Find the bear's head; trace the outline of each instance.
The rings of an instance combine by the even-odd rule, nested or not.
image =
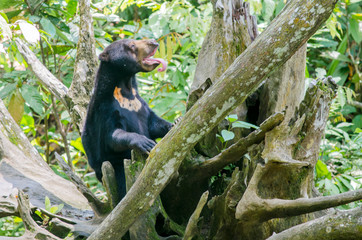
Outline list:
[[[159,64],[163,64],[163,67],[158,70],[160,71],[164,71],[166,67],[166,63],[163,59],[151,58],[155,53],[157,49],[159,44],[154,40],[142,40],[123,39],[114,42],[104,49],[104,51],[99,55],[99,59],[103,62],[109,63],[116,67],[120,69],[131,73],[144,72],[148,72],[154,70]]]

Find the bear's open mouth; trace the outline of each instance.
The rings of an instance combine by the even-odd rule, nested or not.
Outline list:
[[[162,64],[162,67],[157,69],[160,72],[165,71],[167,66],[167,62],[163,59],[159,58],[152,58],[152,56],[156,53],[157,49],[157,46],[147,57],[142,60],[143,63],[147,65]]]

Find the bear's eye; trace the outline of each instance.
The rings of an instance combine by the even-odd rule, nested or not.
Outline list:
[[[130,46],[132,50],[134,50],[135,52],[136,48],[135,44],[131,44],[131,46]]]

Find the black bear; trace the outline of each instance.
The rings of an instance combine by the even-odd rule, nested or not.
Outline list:
[[[118,187],[118,193],[121,199],[125,196],[126,192],[123,159],[131,159],[131,149],[137,149],[147,154],[155,145],[155,139],[162,137],[170,130],[172,124],[160,118],[152,111],[144,100],[138,94],[136,79],[135,74],[139,72],[148,72],[154,70],[160,63],[164,66],[157,70],[162,71],[166,69],[166,62],[161,59],[152,58],[158,48],[158,43],[154,40],[137,40],[125,39],[114,42],[104,49],[99,58],[101,62],[96,76],[94,92],[89,105],[82,135],[82,140],[89,164],[95,171],[97,178],[101,181],[102,176],[101,169],[103,161],[110,161],[115,171]]]

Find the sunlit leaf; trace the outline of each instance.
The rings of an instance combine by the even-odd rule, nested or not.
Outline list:
[[[325,178],[331,179],[331,174],[328,169],[326,165],[320,160],[318,160],[316,166],[317,179],[318,178],[327,177]]]
[[[46,32],[53,37],[55,37],[56,33],[56,28],[53,24],[49,19],[43,17],[40,21],[40,23],[42,26],[44,31]]]
[[[12,37],[12,33],[10,28],[7,22],[7,19],[5,14],[4,14],[5,16],[4,17],[2,12],[0,15],[0,29],[2,34],[4,38],[8,38],[11,39]]]
[[[351,60],[346,56],[336,51],[326,51],[321,54],[322,57],[325,57],[331,59],[347,62],[351,62]]]
[[[235,114],[233,114],[226,117],[226,118],[230,123],[231,121],[231,123],[236,121],[237,119],[238,121],[238,116]]]
[[[24,102],[25,102],[18,89],[17,89],[13,95],[12,96],[9,103],[8,110],[11,115],[15,121],[19,124],[22,118],[22,116],[24,112]]]
[[[78,138],[78,139],[71,141],[70,145],[71,143],[71,147],[72,146],[78,150],[85,154],[85,153],[82,143],[81,138]]]
[[[33,25],[23,20],[19,20],[18,23],[21,30],[26,41],[32,44],[37,43],[40,39],[40,35],[38,29]]]
[[[16,89],[17,83],[11,83],[7,84],[0,89],[0,98],[3,99],[13,92]]]
[[[233,123],[232,122],[232,127],[235,128],[244,128],[249,129],[251,128],[258,129],[259,127],[253,124],[242,121],[238,121]]]
[[[233,132],[226,130],[222,130],[221,132],[221,136],[222,136],[225,142],[231,140],[235,137],[235,134]]]
[[[347,101],[346,97],[345,92],[342,87],[339,87],[337,93],[338,100],[342,108],[346,103],[347,102],[346,99]]]
[[[173,50],[173,42],[171,41],[171,37],[169,36],[168,35],[166,39],[167,55],[167,61],[170,62],[172,58]]]
[[[47,195],[46,197],[45,195],[45,209],[48,211],[52,210],[51,209],[51,205],[50,200]]]
[[[352,18],[349,20],[350,26],[350,32],[353,38],[357,43],[358,44],[360,44],[362,40],[362,21],[360,21],[356,20]]]

